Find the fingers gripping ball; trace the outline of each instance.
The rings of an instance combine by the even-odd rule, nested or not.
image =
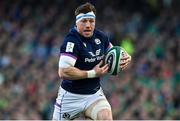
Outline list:
[[[120,73],[120,68],[119,67],[122,56],[123,50],[121,47],[117,46],[114,46],[110,49],[109,49],[105,56],[105,58],[104,63],[109,65],[109,68],[108,73],[110,73],[112,75],[118,75],[116,74]]]

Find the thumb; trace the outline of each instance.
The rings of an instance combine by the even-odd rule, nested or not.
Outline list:
[[[103,63],[102,59],[101,61],[96,65],[100,67]]]

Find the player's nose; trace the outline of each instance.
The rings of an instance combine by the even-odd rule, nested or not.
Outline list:
[[[86,27],[90,27],[90,22],[88,20],[85,25]]]

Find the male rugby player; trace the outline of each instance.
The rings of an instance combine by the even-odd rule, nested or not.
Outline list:
[[[95,30],[96,11],[95,7],[89,3],[85,3],[77,8],[75,12],[76,20],[76,26],[69,32],[65,38],[63,43],[60,49],[59,70],[59,75],[63,80],[59,89],[58,97],[57,97],[53,116],[53,120],[72,120],[79,116],[79,114],[82,114],[89,119],[96,120],[112,120],[112,116],[111,107],[103,93],[102,89],[100,85],[100,77],[104,76],[108,71],[108,65],[102,65],[102,60],[104,55],[108,49],[112,47],[112,45],[109,40],[106,34],[96,29]],[[126,53],[124,57],[123,57],[119,68],[125,69],[131,60],[131,56]]]

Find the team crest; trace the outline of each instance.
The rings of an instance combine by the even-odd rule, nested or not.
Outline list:
[[[95,42],[97,45],[101,43],[100,39],[96,38],[95,41]]]

